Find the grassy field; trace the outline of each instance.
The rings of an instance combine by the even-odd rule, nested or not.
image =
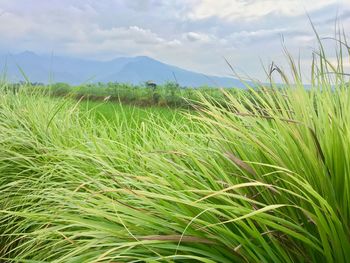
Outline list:
[[[196,111],[153,107],[141,108],[104,102],[90,102],[50,96],[22,89],[15,95],[4,88],[0,93],[0,262],[67,262],[71,263],[92,262],[347,262],[350,256],[350,113],[350,87],[340,59],[337,65],[331,65],[321,51],[319,61],[313,62],[313,86],[306,91],[298,74],[294,74],[293,85],[286,81],[283,88],[256,89],[235,93],[216,90],[225,100],[224,105],[199,93]],[[297,73],[295,64],[290,61],[293,72]]]
[[[184,110],[173,108],[169,108],[156,106],[148,107],[139,107],[120,103],[110,102],[82,101],[79,105],[83,112],[88,112],[90,116],[94,116],[97,121],[106,121],[110,123],[119,123],[121,119],[125,120],[128,126],[139,126],[142,122],[146,122],[152,120],[160,122],[171,123],[175,121],[183,119],[181,112],[191,112],[188,110]]]
[[[56,83],[48,85],[37,83],[30,84],[29,82],[24,85],[18,84],[4,84],[9,91],[15,93],[21,89],[34,91],[41,93],[45,93],[54,97],[68,97],[80,100],[97,101],[108,101],[143,107],[147,107],[152,106],[168,108],[191,108],[203,97],[214,99],[219,103],[223,104],[226,100],[224,93],[220,91],[225,89],[225,92],[234,95],[241,93],[243,90],[234,88],[204,87],[195,88],[187,87],[182,87],[175,83],[169,82],[163,85],[157,85],[155,88],[149,87],[145,84],[136,85],[119,83],[102,83],[84,84],[77,86],[71,86],[65,83]]]

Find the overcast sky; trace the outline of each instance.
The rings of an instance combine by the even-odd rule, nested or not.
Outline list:
[[[98,1],[86,0],[0,0],[0,53],[13,53],[29,50],[42,54],[66,55],[85,58],[105,60],[121,56],[147,55],[167,63],[208,74],[227,75],[230,71],[223,58],[226,57],[240,72],[244,72],[253,77],[264,79],[261,63],[267,64],[272,61],[280,62],[282,58],[281,36],[282,34],[287,47],[295,56],[301,51],[302,62],[308,62],[315,43],[315,39],[306,14],[308,13],[322,36],[331,36],[334,32],[334,21],[337,15],[346,30],[350,30],[350,0],[102,0]]]

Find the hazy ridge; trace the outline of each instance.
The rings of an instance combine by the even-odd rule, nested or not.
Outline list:
[[[16,54],[0,55],[0,62],[2,74],[6,76],[8,81],[15,82],[25,79],[21,71],[22,70],[31,82],[40,82],[44,83],[55,82],[65,82],[71,84],[79,84],[87,82],[123,82],[137,84],[145,81],[152,80],[159,84],[175,80],[174,74],[178,83],[182,86],[189,86],[196,87],[205,85],[212,86],[235,87],[243,87],[244,85],[237,79],[226,77],[210,76],[166,64],[146,56],[128,57],[121,57],[107,61],[87,60],[75,58],[59,56],[41,55],[28,51]]]

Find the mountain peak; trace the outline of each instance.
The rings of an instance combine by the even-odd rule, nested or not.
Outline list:
[[[150,62],[154,62],[161,63],[161,62],[155,59],[148,56],[147,56],[141,55],[143,56],[138,56],[134,57],[135,59],[139,61]]]

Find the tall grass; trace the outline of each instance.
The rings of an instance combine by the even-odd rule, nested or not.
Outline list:
[[[342,64],[350,48],[342,38],[337,65],[331,65],[321,47],[313,66],[313,86],[309,89],[304,88],[294,61],[290,59],[294,81],[288,80],[284,88],[275,87],[236,94],[224,94],[228,103],[225,107],[203,96],[199,114],[186,114],[187,122],[175,120],[162,122],[151,118],[137,126],[127,124],[130,119],[121,117],[112,123],[103,119],[98,122],[72,101],[55,100],[36,94],[0,94],[0,259],[5,262],[249,262],[346,262],[350,255],[349,229],[350,211],[349,199],[350,143],[350,88]]]

